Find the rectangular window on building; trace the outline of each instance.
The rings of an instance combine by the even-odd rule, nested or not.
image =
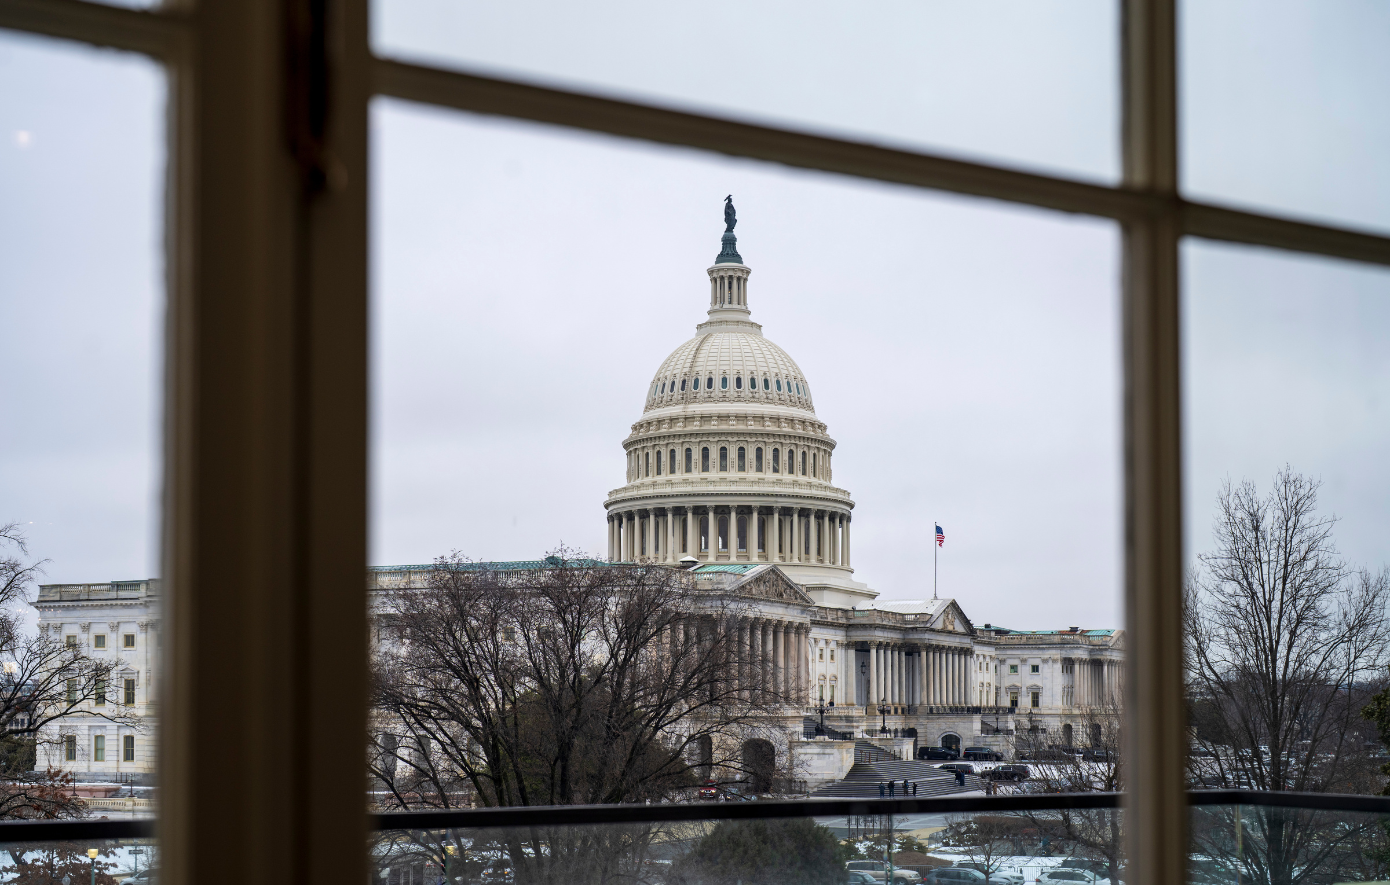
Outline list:
[[[710,453],[708,447],[702,447],[701,454],[701,472],[710,472]]]
[[[832,647],[829,652],[829,660],[834,663],[835,660],[835,649],[836,648]]]
[[[1034,690],[1031,694],[1031,707],[1036,708],[1040,707],[1040,692]]]
[[[1012,708],[1017,708],[1019,704],[1019,698],[1017,692],[1010,692],[1009,697],[1009,706]]]
[[[1017,674],[1019,671],[1017,664],[1009,664],[1009,674]]]
[[[96,679],[94,685],[94,705],[102,706],[106,704],[106,679]]]
[[[721,446],[719,450],[719,468],[720,472],[728,472],[728,452],[727,447],[723,447]]]
[[[77,684],[78,680],[74,678],[67,679],[66,692],[66,703],[71,704],[76,703],[78,698],[78,689]]]
[[[124,704],[130,706],[136,704],[136,682],[134,678],[126,678],[124,681]]]
[[[656,454],[656,475],[661,476],[663,473],[663,454],[661,450],[658,450]]]
[[[64,761],[76,761],[77,755],[77,740],[75,735],[65,735],[63,739],[64,757]]]
[[[65,638],[65,645],[69,648],[76,648],[78,644],[76,635],[67,635]]]
[[[806,452],[803,450],[800,454],[800,475],[806,475],[807,469],[807,463]]]
[[[105,735],[97,735],[93,737],[93,762],[105,762]]]
[[[739,447],[737,450],[737,472],[746,472],[746,451],[744,447]]]
[[[128,634],[123,634],[123,647],[129,649],[135,648],[136,640],[135,634]]]
[[[1040,672],[1040,665],[1036,664],[1032,664],[1029,672],[1036,674]]]
[[[817,472],[817,456],[813,453],[811,456],[811,475],[814,476],[818,475]]]
[[[123,735],[122,758],[124,762],[131,762],[135,761],[135,739],[134,735]]]
[[[825,662],[825,652],[824,648],[818,649],[818,661]]]
[[[763,459],[763,451],[762,447],[756,447],[754,452],[755,472],[764,472]]]
[[[684,472],[688,474],[693,472],[692,459],[693,452],[691,448],[685,448],[685,468]]]
[[[96,634],[93,638],[93,646],[97,649],[106,649],[106,634]]]

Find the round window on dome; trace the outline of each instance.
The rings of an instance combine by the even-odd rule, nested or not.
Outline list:
[[[735,378],[735,390],[742,390],[742,378],[743,377],[739,376]]]
[[[728,390],[728,376],[721,376],[721,389]]]
[[[782,391],[782,383],[780,379],[777,379],[775,383],[777,393]]]

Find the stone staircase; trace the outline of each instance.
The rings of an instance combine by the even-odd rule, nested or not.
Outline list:
[[[827,725],[822,730],[816,718],[807,716],[803,718],[803,735],[807,740],[812,739],[822,734],[833,740],[841,741],[854,739],[852,734],[844,732]]]
[[[812,798],[879,798],[879,785],[890,780],[897,781],[897,792],[893,798],[904,798],[901,794],[903,779],[918,784],[917,798],[921,798],[984,790],[985,782],[977,776],[967,775],[965,787],[958,786],[954,773],[936,768],[932,762],[896,760],[880,748],[873,747],[885,757],[874,761],[856,761],[843,779],[821,787],[810,794]]]

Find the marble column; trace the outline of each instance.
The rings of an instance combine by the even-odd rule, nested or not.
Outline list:
[[[783,653],[783,638],[780,623],[774,623],[771,628],[771,642],[772,650],[770,672],[773,683],[774,694],[780,699],[785,693],[784,674],[782,669]]]
[[[865,699],[864,706],[869,707],[873,705],[878,699],[875,693],[877,688],[877,672],[878,668],[877,653],[877,643],[870,642],[869,645],[868,664],[869,662],[868,682],[866,687],[869,697]]]
[[[843,559],[843,566],[852,567],[851,552],[851,518],[849,513],[846,513],[844,518],[843,537],[844,554]]]
[[[919,685],[918,690],[918,704],[930,704],[927,659],[927,653],[924,647],[919,646],[917,650],[918,656],[917,664]]]
[[[762,559],[759,548],[763,543],[763,535],[760,523],[760,507],[755,505],[751,509],[751,514],[749,518],[751,541],[749,551],[750,561],[758,562]]]
[[[788,561],[796,564],[801,561],[802,550],[801,535],[799,523],[799,508],[792,508],[789,520],[789,538],[792,542],[789,548],[790,554]]]

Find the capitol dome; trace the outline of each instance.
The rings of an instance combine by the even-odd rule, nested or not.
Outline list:
[[[834,486],[832,466],[835,442],[815,413],[810,384],[793,358],[764,336],[749,307],[749,269],[737,252],[732,207],[728,207],[721,251],[708,271],[709,301],[706,320],[664,360],[648,384],[642,414],[624,441],[626,484],[608,495],[609,560],[625,562],[747,564],[774,563],[808,590],[833,588],[849,604],[876,594],[850,579],[850,530],[853,501],[848,491]]]
[[[713,331],[700,334],[682,344],[660,366],[649,387],[645,411],[692,403],[739,403],[781,405],[814,413],[809,386],[800,368],[784,350],[762,336],[759,330],[742,331]]]

